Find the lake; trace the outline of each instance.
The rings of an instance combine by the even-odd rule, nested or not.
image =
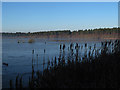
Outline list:
[[[2,69],[3,81],[3,88],[9,88],[9,84],[10,80],[12,80],[14,85],[15,85],[15,80],[17,75],[19,74],[19,76],[23,76],[23,79],[26,81],[23,81],[23,85],[24,87],[27,86],[28,80],[31,75],[32,69],[32,57],[34,60],[34,67],[35,71],[40,70],[42,73],[43,69],[43,60],[45,60],[45,62],[46,64],[48,62],[48,59],[51,60],[55,58],[55,55],[57,59],[59,57],[60,49],[60,44],[65,44],[65,56],[67,56],[69,52],[68,49],[68,48],[70,45],[70,43],[73,43],[75,47],[76,42],[77,43],[80,45],[78,46],[84,46],[84,44],[87,43],[87,48],[89,48],[89,46],[92,46],[93,49],[95,43],[98,50],[101,46],[101,41],[92,41],[78,40],[56,39],[44,39],[36,38],[34,43],[28,43],[29,38],[3,38],[2,41],[2,62],[7,63],[8,63],[8,66],[4,65],[2,65]],[[85,52],[85,48],[83,47],[83,49],[78,51],[81,57],[83,56]],[[32,50],[34,50],[34,55],[32,54]],[[44,68],[48,65],[45,64]],[[17,42],[20,41],[20,43]]]

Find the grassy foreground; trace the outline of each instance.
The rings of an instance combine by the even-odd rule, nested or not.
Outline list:
[[[87,53],[85,53],[84,57],[81,58],[79,55],[79,49],[83,48],[82,47],[82,45],[80,48],[77,42],[74,49],[73,44],[70,45],[69,50],[69,54],[66,58],[64,53],[65,45],[60,45],[60,54],[59,58],[54,57],[56,58],[50,62],[49,60],[47,66],[47,67],[42,73],[38,72],[40,71],[34,72],[34,65],[32,69],[32,74],[30,78],[29,77],[28,87],[26,87],[30,89],[37,88],[119,88],[120,86],[120,40],[116,40],[116,41],[101,42],[101,49],[97,50],[94,44],[94,49],[92,50],[90,46],[88,51],[87,46],[87,44],[86,43],[84,47],[86,48],[85,52],[89,52]],[[22,85],[22,76],[20,79],[16,78],[16,88],[23,88]],[[10,82],[10,86],[12,89],[12,85]],[[73,50],[77,51],[74,54]]]

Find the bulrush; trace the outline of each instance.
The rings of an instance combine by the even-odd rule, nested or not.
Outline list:
[[[94,44],[94,49],[96,49],[96,44]]]
[[[54,62],[55,66],[57,65],[56,56],[54,61],[56,62]]]
[[[62,46],[60,43],[60,49],[61,51]]]
[[[52,57],[51,65],[53,68],[53,59]]]
[[[48,62],[47,66],[49,69],[50,63],[50,61],[48,57]]]
[[[74,48],[73,47],[73,43],[70,44],[70,49]]]
[[[44,54],[46,52],[45,48],[44,50]]]
[[[65,48],[65,44],[63,44],[63,51]]]
[[[32,54],[34,54],[34,48],[32,51]]]
[[[79,46],[77,42],[75,48],[75,49],[79,49]]]
[[[103,88],[107,87],[111,88],[112,87],[117,88],[115,87],[120,87],[119,85],[120,81],[118,80],[120,77],[120,73],[119,75],[118,71],[120,68],[120,41],[118,41],[118,40],[114,42],[114,44],[111,48],[108,48],[110,44],[110,42],[102,42],[101,44],[101,48],[99,49],[96,48],[96,44],[95,43],[93,47],[89,46],[89,50],[88,53],[82,57],[80,56],[78,51],[77,50],[78,45],[76,44],[75,48],[71,48],[73,47],[73,44],[70,44],[70,52],[66,56],[60,52],[60,54],[58,58],[58,65],[56,59],[57,61],[56,55],[53,62],[53,57],[51,61],[51,66],[50,64],[50,60],[48,60],[48,66],[50,66],[50,68],[44,69],[45,73],[44,74],[38,73],[37,76],[33,75],[32,76],[33,79],[30,79],[29,84],[30,84],[29,87],[34,88],[40,88],[38,87],[45,88],[65,88],[63,87],[72,88],[77,88],[75,87],[82,88],[80,87],[89,88],[97,88],[101,87]],[[109,52],[109,49],[111,49],[113,47],[114,52],[108,53],[105,52]],[[85,50],[87,50],[87,45],[85,42]],[[16,78],[16,86],[17,84],[18,86],[18,82]],[[76,53],[74,53],[75,51],[76,49]],[[34,68],[33,66],[32,70]],[[15,87],[17,88],[19,86]],[[11,83],[10,85],[12,86]]]
[[[37,58],[37,68],[38,66],[38,54],[36,54]]]
[[[20,88],[18,87],[18,83],[19,73],[16,77],[16,84],[15,82],[16,89]]]
[[[87,43],[85,43],[85,48],[87,48]]]

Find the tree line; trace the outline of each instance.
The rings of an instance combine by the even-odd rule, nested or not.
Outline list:
[[[2,35],[5,36],[27,36],[42,35],[48,35],[46,36],[53,35],[67,35],[82,34],[111,34],[118,33],[119,35],[120,31],[120,28],[115,27],[113,28],[104,28],[92,29],[78,30],[74,31],[68,30],[64,30],[60,31],[62,30],[54,31],[47,31],[33,32],[26,32],[28,33],[22,32],[11,33],[7,32],[2,32]]]

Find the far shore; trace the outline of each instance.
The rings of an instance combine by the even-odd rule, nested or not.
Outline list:
[[[20,38],[18,39],[22,38],[20,39],[24,38],[28,38],[37,39],[35,38],[44,39],[50,39],[57,40],[55,39],[60,40],[65,40],[63,39],[70,40],[111,40],[120,39],[120,28],[99,28],[97,29],[93,29],[73,31],[68,30],[60,31],[49,31],[41,32],[37,32],[29,33],[31,32],[25,33],[20,32],[12,33],[0,33],[2,34],[2,38]]]
[[[89,36],[79,37],[44,37],[46,36],[41,37],[37,36],[38,37],[34,36],[3,36],[2,39],[17,39],[19,41],[25,42],[24,38],[25,39],[31,39],[35,40],[35,43],[37,39],[41,40],[45,40],[46,42],[46,40],[58,42],[80,42],[84,41],[82,42],[86,41],[84,42],[91,41],[102,41],[111,40],[115,40],[119,39],[120,41],[120,37],[116,36],[112,36],[106,35],[97,37],[95,36],[91,36],[87,35]]]

